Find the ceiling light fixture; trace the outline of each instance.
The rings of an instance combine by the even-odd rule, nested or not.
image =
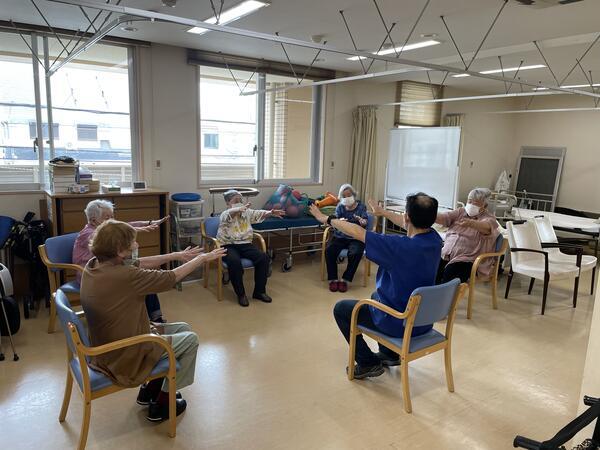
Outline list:
[[[408,51],[426,47],[433,46],[443,43],[438,40],[428,40],[394,48],[388,48],[381,50],[378,52],[373,52],[373,54],[380,55],[386,55],[403,51]],[[367,59],[364,57],[355,56],[347,58],[347,60],[356,61],[360,59]]]
[[[581,84],[577,85],[569,85],[559,86],[562,88],[567,89],[588,88],[590,87],[590,84]],[[541,87],[537,88],[533,88],[533,90],[538,91],[542,91],[547,90],[549,89],[544,87]],[[596,83],[591,86],[595,87],[600,87],[600,83]]]
[[[501,69],[497,69],[482,71],[478,72],[481,74],[490,74],[507,73],[519,71],[536,69],[545,68],[545,65],[538,64],[538,65],[523,66],[519,67],[514,67]],[[452,77],[457,78],[468,77],[471,75],[464,73],[452,75]]]
[[[246,0],[230,8],[223,11],[220,15],[218,23],[220,25],[224,25],[240,19],[258,10],[270,5],[269,2],[256,0]],[[187,32],[200,35],[210,31],[207,29],[198,27],[194,27],[187,30]],[[215,15],[203,21],[210,24],[217,24],[217,19]]]

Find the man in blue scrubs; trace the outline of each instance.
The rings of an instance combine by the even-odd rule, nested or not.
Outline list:
[[[411,292],[419,287],[434,285],[442,248],[442,240],[436,231],[431,228],[437,216],[438,203],[436,199],[423,193],[407,195],[405,213],[399,214],[385,210],[371,201],[369,203],[375,216],[384,216],[389,220],[407,230],[407,235],[383,235],[368,231],[357,225],[326,216],[313,204],[310,210],[317,220],[330,225],[355,239],[364,242],[367,258],[379,265],[376,280],[376,290],[372,298],[398,311],[405,311]],[[380,344],[378,354],[372,352],[360,334],[356,340],[356,360],[357,364],[354,368],[354,378],[360,379],[382,375],[386,366],[392,366],[400,363],[398,354]],[[358,324],[373,329],[377,329],[390,336],[403,337],[404,331],[403,321],[392,317],[381,311],[371,307],[362,307],[359,313]],[[334,317],[344,337],[349,341],[351,313],[358,300],[341,300],[334,306]],[[414,327],[412,335],[416,336],[428,332],[433,325]]]

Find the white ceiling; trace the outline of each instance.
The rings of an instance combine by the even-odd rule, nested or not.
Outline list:
[[[522,59],[525,65],[544,63],[531,41],[538,40],[557,78],[562,78],[600,31],[600,0],[590,0],[542,9],[521,6],[510,0],[489,36],[472,68],[478,70],[500,68],[498,55],[502,55],[504,67],[518,66]],[[229,25],[236,27],[310,41],[310,35],[324,34],[328,44],[340,48],[351,48],[351,42],[339,13],[344,10],[359,49],[375,51],[386,34],[372,0],[273,0],[270,6]],[[475,51],[501,5],[503,0],[431,0],[430,5],[416,29],[410,42],[422,41],[421,34],[437,33],[443,43],[437,46],[405,52],[402,58],[460,66],[460,60],[440,19],[443,14],[462,53],[469,55]],[[119,29],[111,35],[185,47],[284,61],[285,56],[279,44],[212,32],[197,36],[185,32],[185,27],[174,24],[135,22],[136,32],[126,32]],[[387,23],[398,22],[392,36],[397,46],[403,43],[426,0],[378,0]],[[161,7],[160,0],[123,0],[122,5],[202,20],[213,15],[209,0],[179,0],[176,8]],[[88,22],[77,7],[36,0],[52,26],[71,29],[85,28]],[[0,19],[42,25],[43,21],[29,0],[0,0]],[[477,91],[504,92],[504,83],[482,79],[449,77],[445,84]],[[322,53],[322,59],[315,66],[353,73],[361,73],[360,62],[348,61],[341,55]],[[592,70],[594,80],[600,82],[600,42],[582,61],[585,70]],[[538,69],[520,73],[521,77],[531,82],[553,84],[553,77],[547,69]],[[287,50],[293,62],[308,65],[317,51],[288,46]],[[586,80],[578,67],[565,84],[583,84]],[[402,67],[391,63],[377,61],[371,72]],[[425,73],[410,73],[409,78],[426,81]],[[431,72],[432,81],[440,83],[444,73]],[[225,0],[226,9],[240,0]],[[96,14],[90,8],[89,15]]]

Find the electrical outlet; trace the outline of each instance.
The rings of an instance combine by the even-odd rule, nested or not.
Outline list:
[[[161,161],[159,160],[155,160],[155,170],[160,170],[161,168]]]

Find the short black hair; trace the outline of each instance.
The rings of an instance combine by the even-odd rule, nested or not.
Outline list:
[[[425,229],[431,227],[435,222],[437,216],[438,206],[438,200],[422,192],[407,195],[406,200],[406,212],[412,224],[417,228]]]

